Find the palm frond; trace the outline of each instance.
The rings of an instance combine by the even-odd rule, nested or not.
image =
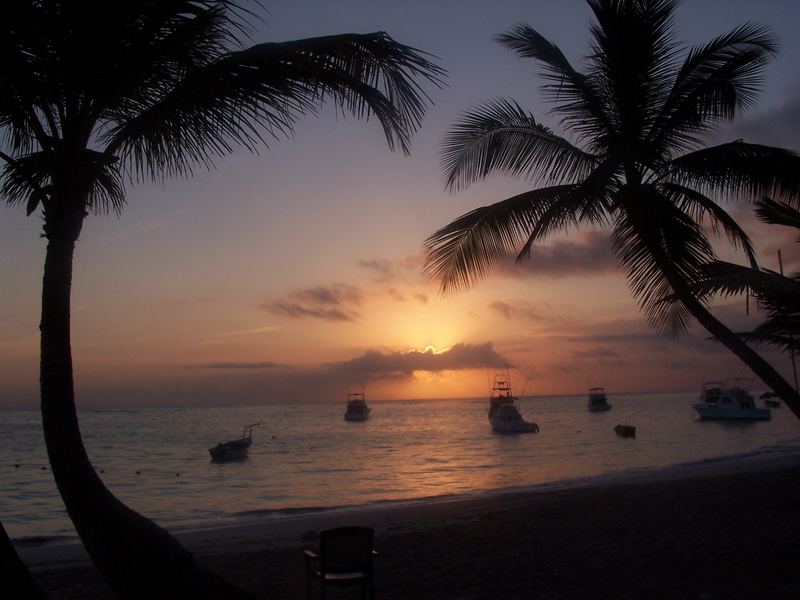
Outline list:
[[[627,145],[639,143],[651,127],[671,85],[677,48],[672,31],[676,3],[672,0],[653,0],[646,2],[626,2],[619,0],[590,0],[589,5],[595,15],[596,23],[589,28],[592,34],[592,50],[589,75],[593,81],[602,82],[604,96],[609,99],[608,103],[619,144]]]
[[[183,80],[135,117],[109,132],[109,149],[121,148],[140,177],[145,173],[185,174],[195,164],[207,164],[209,156],[228,154],[235,143],[252,149],[265,141],[264,134],[275,137],[289,134],[296,119],[302,115],[316,112],[323,102],[330,100],[338,107],[358,117],[374,116],[380,121],[391,149],[397,146],[408,153],[411,135],[419,125],[429,99],[417,78],[440,86],[444,71],[426,58],[426,54],[396,42],[383,32],[373,34],[332,36],[282,43],[266,43],[225,55],[216,61],[188,72]]]
[[[613,195],[619,189],[620,183],[617,174],[620,165],[619,160],[611,156],[598,165],[590,175],[577,184],[567,193],[542,201],[544,209],[539,212],[533,227],[525,243],[518,252],[517,261],[521,261],[529,256],[533,244],[559,230],[565,231],[572,225],[586,224],[595,225],[603,225],[613,210]]]
[[[624,189],[620,194],[620,205],[613,231],[613,248],[625,271],[632,293],[643,310],[650,325],[659,331],[676,335],[687,328],[693,318],[681,302],[675,302],[675,293],[665,273],[665,263],[685,282],[693,282],[699,279],[702,268],[716,258],[712,247],[698,224],[672,203],[671,199],[654,187],[643,186],[634,193]]]
[[[544,68],[541,77],[547,82],[542,85],[544,96],[555,104],[553,112],[561,115],[563,124],[576,134],[580,142],[584,141],[594,151],[600,151],[603,146],[598,139],[614,133],[614,126],[609,117],[610,111],[607,99],[595,81],[575,70],[560,49],[528,25],[518,24],[506,33],[496,36],[495,40],[510,49],[523,58],[532,58],[540,62]]]
[[[695,289],[702,295],[720,294],[726,296],[740,295],[746,293],[757,294],[765,290],[783,291],[789,293],[797,289],[797,283],[770,270],[747,267],[724,261],[714,261],[702,269],[702,278],[696,282]]]
[[[715,233],[722,229],[731,245],[742,250],[753,268],[757,268],[757,262],[755,250],[749,237],[742,227],[718,204],[708,197],[692,189],[672,183],[666,183],[661,188],[674,197],[677,206],[697,222],[701,222],[705,218],[709,218],[712,229]]]
[[[498,99],[483,103],[472,111],[464,114],[445,138],[442,147],[442,167],[448,189],[462,189],[494,172],[530,180],[540,178],[560,183],[573,181],[587,174],[596,161],[592,155],[576,147],[537,122],[531,114],[525,111],[514,101]]]
[[[498,262],[514,253],[517,245],[528,235],[538,217],[554,199],[565,196],[573,190],[575,186],[561,185],[527,192],[490,205],[476,209],[460,217],[431,235],[426,241],[425,273],[429,279],[439,283],[442,293],[466,289],[489,272]]]
[[[47,206],[53,195],[54,182],[52,180],[50,167],[51,159],[46,152],[40,151],[16,159],[12,162],[6,163],[0,174],[0,193],[10,205],[26,204],[26,214],[31,215],[41,204]],[[78,207],[81,211],[87,209],[96,214],[112,211],[120,214],[125,202],[125,190],[118,161],[106,154],[86,149],[82,155],[81,168],[94,175],[87,178],[91,183],[86,200],[86,205]]]
[[[756,203],[755,212],[758,218],[764,223],[781,225],[791,227],[800,230],[800,212],[785,203],[775,201],[769,198],[765,198]]]
[[[788,150],[736,141],[702,149],[687,154],[670,161],[665,179],[712,194],[721,194],[733,199],[769,196],[795,204],[800,203],[800,155]]]
[[[776,44],[768,29],[754,24],[748,23],[715,38],[706,44],[691,48],[676,75],[672,89],[665,101],[651,133],[655,146],[666,149],[685,148],[698,140],[698,134],[706,131],[717,122],[733,118],[736,112],[752,107],[759,92],[763,67],[776,50]]]

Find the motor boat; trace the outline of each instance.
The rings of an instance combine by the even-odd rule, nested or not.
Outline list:
[[[608,403],[606,394],[603,387],[593,387],[595,388],[590,388],[588,396],[587,407],[590,412],[594,412],[607,411],[611,409],[611,405]]]
[[[355,393],[348,393],[346,411],[343,418],[347,421],[365,421],[368,419],[371,408],[367,406],[363,392],[359,392]]]
[[[698,403],[692,405],[701,420],[771,420],[771,408],[758,408],[753,397],[746,388],[746,379],[735,379],[725,383],[718,381],[706,382]]]
[[[248,450],[252,443],[252,429],[261,423],[246,425],[243,429],[242,438],[218,444],[209,449],[212,462],[225,462],[240,461],[247,458]]]
[[[780,401],[777,396],[774,392],[769,391],[761,394],[760,398],[764,401],[764,406],[771,408],[777,408],[781,405]]]
[[[490,397],[490,401],[488,415],[493,431],[500,433],[535,433],[539,431],[538,425],[524,420],[517,407],[517,398],[513,396],[507,377],[496,376]]]

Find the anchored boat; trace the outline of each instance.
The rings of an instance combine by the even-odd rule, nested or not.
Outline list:
[[[590,412],[594,412],[607,411],[611,409],[611,405],[608,403],[606,394],[603,387],[593,387],[595,388],[590,388],[588,396],[587,407]]]
[[[348,393],[346,413],[344,415],[344,419],[348,421],[365,421],[368,419],[371,408],[367,406],[364,393],[362,392],[355,393]]]
[[[757,408],[753,397],[746,388],[747,379],[733,379],[726,383],[718,381],[706,382],[698,403],[692,405],[701,420],[771,420],[771,410],[767,408]]]
[[[525,421],[521,415],[516,405],[518,398],[514,397],[507,377],[496,375],[491,393],[488,415],[493,431],[500,433],[534,433],[539,431],[538,424]]]
[[[242,438],[218,444],[209,449],[212,462],[227,462],[243,460],[247,457],[248,450],[252,443],[252,429],[261,423],[254,424],[246,425],[243,429]]]

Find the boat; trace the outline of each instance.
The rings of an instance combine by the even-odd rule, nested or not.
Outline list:
[[[615,426],[614,430],[617,435],[621,437],[630,438],[636,438],[636,427],[629,425],[619,424]]]
[[[771,420],[771,408],[756,408],[754,397],[749,392],[746,387],[749,380],[743,379],[733,379],[726,383],[715,381],[706,382],[698,403],[692,405],[701,420]]]
[[[760,399],[764,400],[764,406],[771,408],[776,408],[780,407],[780,400],[777,399],[777,395],[773,392],[769,391],[761,394]]]
[[[496,376],[491,392],[488,417],[494,432],[503,433],[535,433],[539,431],[538,424],[525,421],[521,415],[516,405],[518,398],[514,397],[507,377]]]
[[[593,387],[595,388],[590,388],[588,396],[587,407],[590,412],[594,412],[607,411],[611,409],[611,405],[608,403],[606,394],[603,387]]]
[[[368,418],[371,411],[371,408],[367,406],[364,393],[362,392],[355,393],[348,393],[346,411],[343,418],[347,421],[366,421]]]
[[[260,424],[260,422],[244,426],[241,438],[218,444],[209,449],[212,462],[225,462],[240,461],[247,458],[248,450],[252,443],[252,429]]]

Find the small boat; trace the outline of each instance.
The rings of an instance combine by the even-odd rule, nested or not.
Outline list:
[[[243,429],[242,438],[218,444],[209,449],[212,462],[227,462],[238,461],[246,459],[249,448],[252,443],[252,428],[260,425],[260,423],[256,423],[245,426]]]
[[[608,403],[606,394],[603,387],[593,387],[595,388],[590,388],[587,403],[587,407],[590,412],[594,412],[607,411],[611,409],[611,405]]]
[[[496,375],[490,398],[488,417],[494,432],[503,433],[535,433],[540,430],[536,423],[528,422],[523,419],[516,405],[518,399],[512,395],[511,389],[506,377]]]
[[[617,435],[621,437],[630,438],[636,438],[636,427],[629,425],[619,424],[615,426],[614,430]]]
[[[355,393],[348,393],[346,411],[343,418],[347,421],[366,421],[368,418],[371,411],[371,408],[367,406],[363,392],[359,392]]]
[[[746,390],[746,379],[733,379],[726,383],[716,381],[706,382],[698,403],[693,404],[693,407],[698,414],[701,420],[771,420],[771,408],[757,408],[753,396]]]

